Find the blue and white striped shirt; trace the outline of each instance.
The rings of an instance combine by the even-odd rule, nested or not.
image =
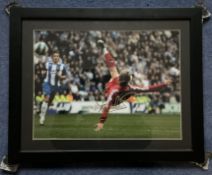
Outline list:
[[[62,75],[62,74],[64,70],[64,64],[59,63],[57,64],[56,64],[52,62],[47,62],[45,66],[46,66],[46,70],[47,70],[46,76],[44,80],[44,82],[48,82],[50,85],[55,86],[61,86],[61,85],[58,75]]]

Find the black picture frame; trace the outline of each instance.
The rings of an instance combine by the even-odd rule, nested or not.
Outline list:
[[[143,161],[153,162],[158,161],[191,161],[204,162],[203,111],[203,100],[202,77],[202,36],[201,38],[202,27],[201,10],[197,8],[167,9],[57,9],[12,8],[10,19],[10,46],[9,89],[9,127],[8,150],[8,160],[9,164],[22,163],[58,163],[73,162],[85,162],[122,161],[126,162]],[[189,83],[189,86],[183,87],[182,90],[189,94],[189,98],[190,108],[184,103],[184,109],[190,111],[188,116],[184,115],[183,118],[189,118],[189,126],[182,126],[191,128],[190,135],[183,137],[190,138],[191,142],[190,149],[184,148],[179,144],[178,149],[162,149],[158,150],[157,148],[149,150],[139,149],[139,146],[143,147],[142,140],[138,141],[130,140],[113,141],[103,140],[77,140],[74,144],[82,149],[63,149],[64,145],[70,146],[74,142],[61,140],[59,141],[49,141],[47,145],[42,150],[42,145],[44,141],[33,141],[25,144],[31,144],[33,149],[22,150],[22,137],[27,133],[22,133],[22,128],[26,125],[31,127],[31,123],[23,123],[25,105],[29,102],[22,99],[27,96],[22,93],[33,87],[30,85],[23,86],[24,81],[23,77],[33,80],[29,73],[22,70],[32,71],[31,66],[24,63],[23,56],[23,30],[23,25],[24,21],[45,21],[67,21],[71,20],[79,22],[96,20],[101,21],[110,21],[112,20],[117,22],[122,21],[143,21],[147,22],[156,21],[187,21],[189,25],[189,45],[188,52],[190,56],[187,59],[188,61],[184,68],[189,71],[185,75],[186,79]],[[102,149],[88,148],[91,145],[107,145]],[[35,142],[38,147],[41,146],[41,148],[36,150],[33,146]],[[48,145],[53,145],[54,149],[48,149]],[[168,141],[166,145],[172,144],[172,141]],[[137,145],[133,149],[130,145]],[[120,145],[125,145],[119,150]],[[159,140],[158,144],[162,144]]]

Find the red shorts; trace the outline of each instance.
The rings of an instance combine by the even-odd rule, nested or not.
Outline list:
[[[104,92],[106,97],[114,90],[119,90],[120,88],[119,81],[119,77],[116,77],[112,79],[107,83],[106,82],[105,88],[105,92]]]

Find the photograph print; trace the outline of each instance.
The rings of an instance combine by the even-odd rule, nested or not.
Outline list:
[[[34,70],[33,111],[33,139],[36,140],[42,139],[46,140],[75,139],[101,139],[166,140],[182,140],[181,90],[181,68],[180,64],[181,50],[181,31],[176,29],[114,30],[91,30],[51,29],[35,29],[33,32],[33,66]]]

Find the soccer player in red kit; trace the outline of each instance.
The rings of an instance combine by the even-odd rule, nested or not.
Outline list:
[[[115,106],[120,104],[124,101],[128,99],[130,96],[141,93],[157,91],[165,87],[171,83],[171,80],[167,80],[163,83],[158,84],[149,86],[147,87],[138,86],[134,86],[129,84],[131,77],[128,71],[124,71],[119,74],[116,65],[114,58],[112,56],[105,46],[104,41],[100,40],[98,40],[97,44],[100,49],[101,49],[104,56],[104,60],[109,70],[111,77],[110,81],[106,84],[105,89],[105,95],[107,99],[106,104],[104,105],[102,113],[98,123],[97,124],[95,131],[99,131],[104,128],[103,127],[108,115],[109,109],[110,111],[111,106]]]

